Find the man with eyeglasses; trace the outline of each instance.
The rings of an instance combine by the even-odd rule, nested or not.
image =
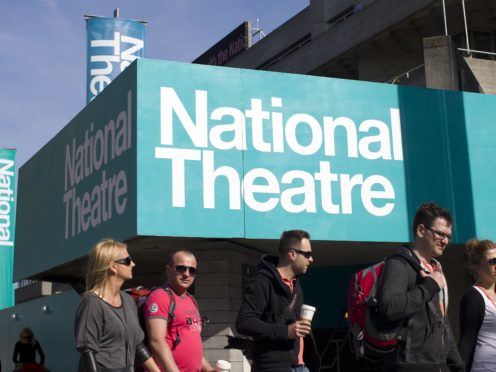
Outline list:
[[[411,255],[420,265],[416,268],[401,256],[394,255],[387,259],[377,292],[379,322],[387,328],[391,329],[396,327],[400,329],[401,340],[394,351],[385,356],[385,371],[420,371],[425,372],[446,370],[447,367],[453,371],[464,371],[465,369],[452,334],[447,312],[448,308],[448,289],[441,265],[436,259],[442,255],[451,238],[452,228],[452,218],[449,211],[433,203],[423,203],[418,209],[413,220],[413,231],[414,241],[401,249]]]
[[[146,325],[149,344],[158,366],[164,371],[191,371],[215,371],[203,356],[202,340],[201,338],[202,322],[196,302],[188,292],[195,279],[197,271],[197,262],[195,256],[189,251],[181,250],[172,254],[167,264],[166,269],[167,280],[164,286],[153,291],[148,297],[143,307],[143,315]],[[169,320],[170,306],[175,306],[173,318]],[[175,304],[171,305],[171,295],[174,299]]]
[[[306,320],[299,320],[300,311],[303,303],[303,292],[299,283],[298,277],[307,271],[313,260],[309,234],[302,230],[293,230],[283,232],[279,241],[278,256],[264,255],[259,263],[255,277],[245,289],[245,295],[238,316],[236,326],[238,333],[253,337],[255,342],[254,359],[252,365],[252,371],[293,371],[297,372],[316,371],[320,370],[320,360],[311,331],[311,326]]]

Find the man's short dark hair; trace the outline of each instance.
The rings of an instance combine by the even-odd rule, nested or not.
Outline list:
[[[413,235],[415,239],[416,237],[417,227],[421,224],[427,227],[431,227],[434,222],[435,218],[442,218],[446,220],[450,226],[452,223],[452,219],[451,212],[447,209],[441,207],[435,203],[431,202],[427,202],[420,205],[416,212],[413,223]]]
[[[299,249],[302,240],[306,238],[306,239],[310,239],[310,234],[303,230],[290,230],[288,231],[284,231],[281,235],[279,242],[278,251],[280,255],[285,253],[292,249]]]

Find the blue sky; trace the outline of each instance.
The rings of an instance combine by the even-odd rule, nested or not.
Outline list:
[[[263,31],[267,34],[309,4],[307,0],[87,0],[9,0],[3,2],[0,14],[0,42],[2,49],[0,56],[0,147],[17,148],[17,166],[22,165],[59,131],[85,106],[86,62],[86,33],[84,15],[112,16],[115,8],[120,8],[120,17],[147,21],[147,57],[177,61],[190,62],[245,20],[255,22],[258,17]]]

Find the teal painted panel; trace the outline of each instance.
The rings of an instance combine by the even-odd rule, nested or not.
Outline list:
[[[473,191],[473,207],[475,223],[475,231],[466,238],[476,237],[482,239],[487,239],[496,240],[496,226],[495,222],[496,200],[495,196],[496,184],[496,96],[492,95],[487,95],[467,94],[464,98],[465,113],[467,124],[467,131],[469,159],[471,176],[470,179]]]
[[[243,88],[249,92],[256,92],[265,104],[267,111],[281,112],[284,131],[283,145],[285,152],[273,153],[249,150],[245,156],[245,171],[266,167],[272,175],[261,176],[256,180],[259,185],[267,184],[267,179],[272,182],[274,194],[261,192],[254,198],[267,204],[271,198],[275,207],[269,210],[246,208],[246,236],[261,238],[277,238],[281,230],[300,228],[310,231],[313,239],[324,240],[400,241],[408,238],[404,174],[404,164],[402,157],[401,123],[396,87],[359,82],[274,73],[252,74],[246,72]],[[281,108],[271,108],[272,97],[281,98]],[[257,92],[267,79],[271,82],[270,89]],[[251,126],[247,126],[247,138],[257,138]],[[388,225],[387,237],[381,228]],[[337,128],[333,133],[330,129],[334,124]],[[371,198],[373,191],[379,198]],[[387,198],[378,195],[388,193]]]
[[[206,111],[211,112],[212,108],[223,105],[239,106],[243,99],[240,78],[241,70],[212,68],[196,65],[168,63],[150,60],[139,60],[138,67],[138,230],[140,235],[220,237],[240,237],[244,235],[244,207],[241,200],[239,176],[243,171],[243,151],[218,151],[210,144],[216,127],[228,124],[233,119],[226,115],[215,120],[206,117]],[[191,121],[191,136],[183,126],[178,124],[179,120]],[[235,141],[231,132],[214,141]],[[205,131],[196,130],[195,123],[203,123]],[[210,137],[205,133],[208,126]]]
[[[16,242],[14,279],[19,280],[49,269],[85,255],[95,242],[105,237],[127,239],[136,235],[136,88],[135,80],[137,66],[130,66],[63,129],[20,169],[18,189],[18,214],[16,230]]]
[[[283,228],[299,227],[310,230],[314,239],[341,240],[407,240],[408,236],[400,112],[398,108],[397,87],[332,79],[145,60],[138,62],[138,230],[140,235],[203,236],[262,238],[276,238]],[[386,239],[380,228],[386,224],[391,227]]]

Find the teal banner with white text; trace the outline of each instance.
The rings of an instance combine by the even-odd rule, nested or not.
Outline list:
[[[12,149],[6,149],[0,148],[0,309],[6,308],[14,305],[13,272],[13,264],[15,232],[15,200],[16,196],[15,189],[15,157],[16,151]]]

